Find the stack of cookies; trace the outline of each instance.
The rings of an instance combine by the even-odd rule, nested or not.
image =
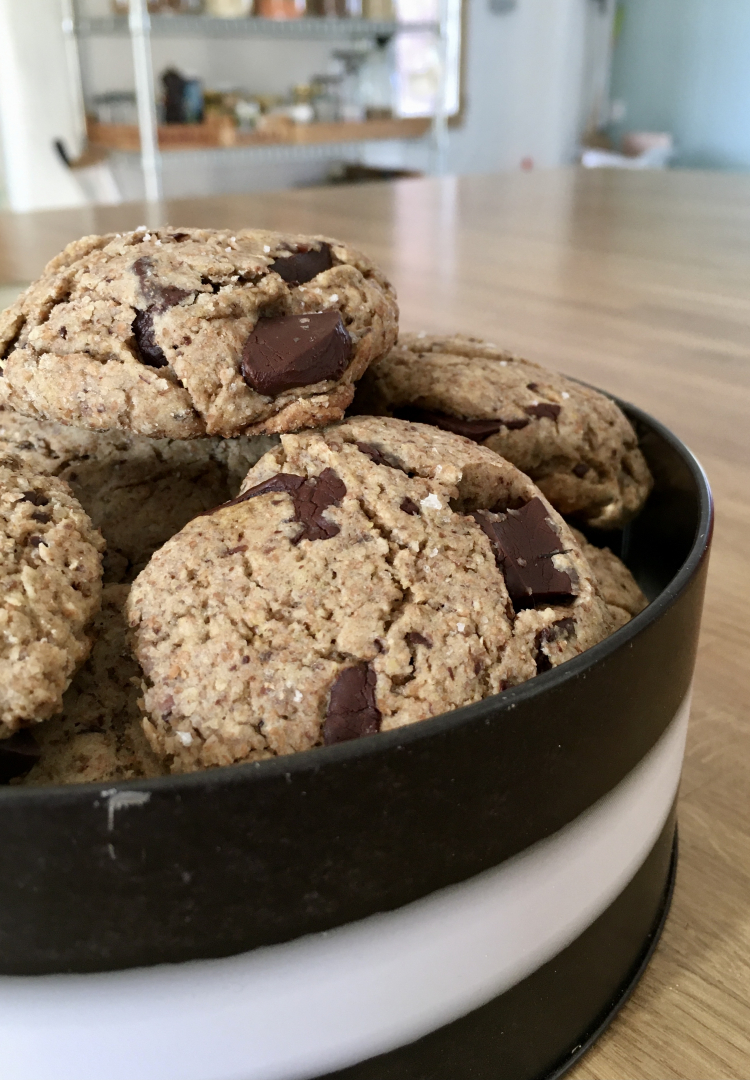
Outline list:
[[[647,601],[621,560],[576,529],[618,530],[642,508],[652,481],[631,424],[615,404],[599,393],[473,338],[397,334],[398,310],[392,285],[364,255],[335,240],[265,232],[165,229],[84,238],[66,248],[0,320],[0,559],[0,780],[34,785],[146,777],[256,760],[366,736],[441,714],[517,685],[576,656],[617,629],[644,607]]]

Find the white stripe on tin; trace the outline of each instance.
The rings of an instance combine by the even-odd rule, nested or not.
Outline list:
[[[584,931],[622,891],[649,854],[667,819],[679,782],[689,710],[689,695],[663,736],[642,761],[613,791],[560,831],[498,867],[397,910],[316,935],[224,959],[86,975],[0,977],[0,1055],[4,1080],[308,1080],[410,1042],[486,1003],[544,964]]]

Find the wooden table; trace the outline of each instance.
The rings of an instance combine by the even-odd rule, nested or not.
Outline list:
[[[718,513],[680,807],[680,864],[674,906],[662,940],[642,983],[611,1028],[569,1076],[577,1080],[747,1080],[750,1070],[750,473],[750,177],[696,173],[577,172],[573,170],[285,192],[182,201],[154,208],[133,204],[116,208],[17,216],[0,213],[0,286],[30,280],[62,245],[85,232],[119,230],[166,220],[175,225],[258,226],[336,235],[363,247],[380,262],[398,287],[404,328],[469,331],[610,390],[656,414],[688,443],[704,463],[715,489]]]

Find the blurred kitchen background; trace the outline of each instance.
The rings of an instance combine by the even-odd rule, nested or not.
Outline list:
[[[749,167],[750,3],[746,0],[0,0],[0,205],[19,211],[153,198],[231,193],[432,173],[464,173],[545,167],[579,162],[588,167],[658,168],[688,166],[742,168]]]

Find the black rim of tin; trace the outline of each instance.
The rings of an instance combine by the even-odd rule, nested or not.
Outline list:
[[[382,750],[424,739],[481,717],[490,710],[509,709],[554,687],[562,686],[616,651],[663,615],[688,586],[707,554],[713,530],[713,499],[706,474],[695,456],[670,429],[637,407],[608,394],[631,419],[649,429],[671,446],[689,470],[699,496],[699,521],[690,551],[674,577],[642,612],[607,638],[561,666],[540,674],[526,682],[467,706],[396,729],[327,747],[319,747],[257,762],[236,764],[189,773],[161,777],[37,787],[0,787],[0,799],[52,801],[56,803],[77,799],[103,787],[132,788],[152,792],[178,792],[196,786],[218,787],[256,782],[268,777],[289,774],[314,773],[329,764],[376,755]]]

